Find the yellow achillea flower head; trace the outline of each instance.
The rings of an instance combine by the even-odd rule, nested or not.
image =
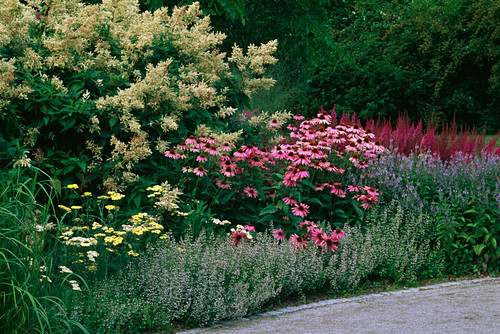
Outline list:
[[[72,189],[77,189],[80,187],[76,184],[71,184],[67,186],[67,188]]]
[[[75,210],[79,210],[82,209],[82,206],[71,206],[71,209]]]
[[[117,207],[113,205],[107,205],[104,207],[108,210],[117,210]]]
[[[63,205],[58,205],[58,207],[68,212],[71,212],[71,208],[67,207]]]
[[[132,250],[131,250],[127,253],[130,255],[135,257],[139,255],[139,254],[135,252]]]
[[[84,192],[84,194],[82,194],[82,197],[85,197],[92,196],[92,193],[90,192]]]

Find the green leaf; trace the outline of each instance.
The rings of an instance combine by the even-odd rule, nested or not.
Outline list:
[[[475,209],[472,209],[465,211],[464,214],[471,214],[472,213],[477,214],[478,213]]]
[[[76,121],[76,118],[71,118],[64,122],[59,122],[65,127],[60,131],[63,132],[71,128],[75,125]]]
[[[308,202],[315,203],[320,205],[323,206],[323,203],[317,198],[312,198],[308,199]]]
[[[276,204],[272,203],[262,210],[259,214],[259,216],[262,216],[268,214],[272,214],[278,211],[277,210]]]
[[[118,120],[117,118],[110,118],[109,123],[109,124],[111,128],[115,126],[117,124]]]
[[[477,245],[474,245],[473,248],[475,254],[478,255],[479,255],[486,246],[487,245],[481,244]]]
[[[223,204],[229,201],[232,197],[235,194],[236,190],[232,190],[232,191],[227,192],[223,195],[220,197],[219,202],[221,204]]]

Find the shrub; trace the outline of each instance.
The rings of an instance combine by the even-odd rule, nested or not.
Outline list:
[[[169,15],[166,8],[140,14],[137,1],[129,0],[119,2],[106,1],[97,5],[84,5],[74,0],[58,0],[53,2],[27,5],[11,0],[0,11],[3,33],[0,43],[1,61],[0,145],[9,155],[2,157],[2,164],[10,164],[26,156],[34,164],[65,184],[78,183],[81,191],[95,191],[100,185],[107,191],[123,191],[128,187],[133,188],[127,197],[127,204],[140,207],[146,195],[144,189],[155,184],[171,172],[160,160],[164,151],[177,141],[178,136],[185,137],[204,124],[210,124],[212,131],[230,131],[224,118],[231,114],[247,96],[259,88],[268,88],[275,82],[271,79],[263,77],[264,67],[277,61],[272,55],[278,45],[273,41],[259,47],[250,45],[246,53],[235,45],[229,59],[218,49],[226,35],[212,31],[209,18],[203,16],[198,4],[177,8]],[[229,61],[235,65],[236,75],[229,70]]]
[[[306,93],[308,97],[303,110],[311,109],[318,105],[331,109],[335,103],[341,110],[354,111],[364,120],[374,117],[389,117],[395,121],[399,113],[407,111],[414,123],[423,118],[424,122],[450,123],[455,116],[459,125],[470,125],[483,126],[490,134],[498,130],[500,119],[498,115],[499,75],[500,54],[497,45],[498,39],[496,28],[499,24],[499,3],[491,0],[483,0],[472,3],[461,1],[437,1],[418,2],[357,0],[344,3],[345,10],[338,15],[334,15],[329,23],[332,31],[330,44],[322,50],[327,56],[311,70],[309,89]]]

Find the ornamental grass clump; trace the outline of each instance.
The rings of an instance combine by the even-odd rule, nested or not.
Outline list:
[[[313,120],[306,120],[300,115],[295,116],[295,124],[288,124],[289,134],[278,145],[268,142],[258,146],[249,143],[238,147],[229,142],[219,143],[215,138],[191,135],[177,147],[164,153],[173,169],[182,173],[177,182],[191,200],[199,200],[226,219],[255,225],[261,230],[266,229],[272,220],[277,227],[282,227],[287,235],[298,232],[300,223],[305,219],[316,219],[333,223],[340,227],[347,223],[349,218],[354,219],[377,202],[379,194],[375,188],[348,183],[348,174],[358,173],[367,167],[367,161],[386,149],[376,143],[373,135],[357,125],[349,126],[342,124],[332,126],[333,116],[322,110]],[[271,119],[268,126],[276,135],[275,126],[284,126],[276,118]],[[169,180],[173,185],[175,180]]]
[[[32,177],[24,170],[17,168],[9,171],[0,170],[0,333],[61,333],[70,327],[81,327],[78,323],[68,318],[63,300],[66,294],[74,290],[80,289],[81,277],[59,268],[58,256],[62,248],[56,237],[57,226],[51,214],[55,192],[51,184],[55,181],[39,182],[41,172],[36,170]],[[47,202],[38,202],[35,198],[43,199]],[[82,329],[83,334],[88,332]]]

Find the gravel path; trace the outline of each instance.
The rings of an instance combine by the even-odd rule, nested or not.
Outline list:
[[[447,283],[393,292],[382,293],[349,298],[329,300],[316,303],[282,309],[247,318],[221,323],[208,328],[195,329],[183,332],[187,334],[205,333],[219,334],[228,333],[302,333],[468,333],[500,333],[500,278],[484,278],[466,281]]]

